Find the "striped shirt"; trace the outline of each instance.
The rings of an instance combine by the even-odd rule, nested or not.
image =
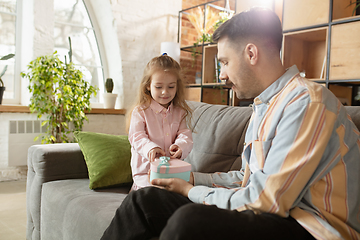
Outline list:
[[[298,69],[294,65],[254,100],[253,112],[246,135],[244,148],[242,156],[243,165],[241,170],[215,174],[194,173],[195,187],[190,190],[189,197],[193,202],[216,205],[221,208],[242,210],[249,209],[277,214],[284,217],[292,216],[317,239],[360,239],[360,147],[359,132],[344,108],[338,100],[329,90],[318,84],[300,77]],[[212,186],[223,186],[216,189]]]

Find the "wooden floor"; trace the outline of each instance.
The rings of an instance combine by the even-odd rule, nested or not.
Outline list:
[[[16,181],[6,181],[0,182],[0,240],[26,240],[26,180],[18,180]]]

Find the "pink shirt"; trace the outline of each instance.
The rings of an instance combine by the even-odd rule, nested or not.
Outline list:
[[[158,146],[166,152],[166,156],[170,156],[169,147],[173,144],[177,145],[182,151],[181,160],[187,157],[191,150],[193,145],[191,130],[188,129],[185,120],[180,122],[185,113],[183,109],[176,107],[172,104],[166,109],[157,102],[152,100],[149,108],[143,111],[140,107],[136,107],[132,113],[129,131],[129,140],[132,147],[131,150],[132,155],[131,160],[131,165],[134,184],[132,189],[137,189],[143,187],[152,185],[148,181],[148,171],[150,168],[150,162],[148,159],[148,154],[150,150]]]

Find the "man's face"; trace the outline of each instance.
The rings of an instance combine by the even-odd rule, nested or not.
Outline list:
[[[235,47],[235,45],[229,41],[227,37],[223,37],[218,42],[218,58],[221,64],[221,68],[220,79],[225,80],[227,85],[231,86],[233,90],[236,94],[237,98],[242,99],[249,99],[253,98],[257,96],[262,92],[260,82],[256,77],[251,67],[248,54],[244,47]]]

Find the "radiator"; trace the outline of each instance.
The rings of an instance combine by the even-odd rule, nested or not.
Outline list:
[[[40,137],[35,143],[34,138],[36,137],[41,133],[46,132],[46,126],[41,127],[41,120],[9,120],[9,131],[10,129],[9,136],[9,166],[13,167],[14,166],[23,166],[27,165],[27,156],[28,148],[33,145],[41,143]]]

